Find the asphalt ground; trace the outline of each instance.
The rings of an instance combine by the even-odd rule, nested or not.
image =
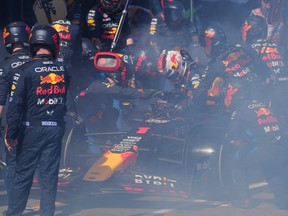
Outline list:
[[[253,201],[253,207],[250,209],[244,209],[236,207],[231,202],[223,200],[186,199],[182,197],[133,194],[125,194],[115,191],[98,190],[95,186],[83,191],[79,185],[70,187],[62,186],[58,186],[58,194],[56,203],[56,216],[192,216],[221,216],[225,215],[230,216],[288,216],[288,211],[278,209],[273,202],[273,196],[269,191],[266,184],[264,182],[251,185],[251,190],[254,190]],[[39,215],[39,203],[40,191],[37,183],[34,183],[31,192],[27,207],[23,216],[34,216]],[[3,180],[0,180],[0,215],[7,210],[7,199]]]

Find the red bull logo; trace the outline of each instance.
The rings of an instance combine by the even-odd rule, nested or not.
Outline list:
[[[135,165],[136,163],[137,158],[139,154],[138,147],[137,145],[134,145],[131,150],[132,151],[126,151],[128,152],[121,153],[121,157],[123,161],[123,164],[121,168],[122,171],[128,167],[132,165]]]
[[[177,54],[172,54],[170,58],[170,63],[169,68],[170,70],[175,69],[177,69],[179,66],[177,59]]]
[[[261,49],[261,53],[279,53],[277,48],[269,47],[264,47]]]
[[[257,111],[255,111],[258,117],[263,116],[267,116],[271,115],[271,113],[270,109],[263,107],[261,108]]]
[[[226,68],[231,62],[232,62],[237,60],[240,56],[244,54],[244,51],[242,50],[238,50],[240,51],[230,53],[226,59],[227,60],[222,61]]]
[[[69,26],[65,26],[58,24],[54,24],[53,27],[57,32],[63,32],[63,31],[68,33],[69,31]]]
[[[62,74],[61,76],[54,73],[50,73],[50,74],[44,77],[42,76],[40,76],[41,81],[40,84],[42,84],[46,83],[55,85],[56,84],[61,82],[65,83],[64,75]]]

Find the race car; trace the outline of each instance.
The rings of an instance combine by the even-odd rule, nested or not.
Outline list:
[[[66,167],[69,167],[69,163],[74,159],[74,165],[73,170],[82,166],[81,175],[84,182],[94,182],[96,187],[107,192],[116,190],[125,192],[140,193],[168,194],[187,197],[199,195],[216,196],[222,196],[229,187],[231,182],[231,178],[227,164],[228,156],[225,144],[225,127],[227,120],[225,116],[208,112],[199,113],[191,112],[189,110],[180,108],[169,102],[169,99],[154,99],[149,103],[146,101],[131,101],[123,103],[124,105],[123,109],[125,122],[130,125],[131,130],[120,133],[114,132],[114,136],[112,140],[113,132],[109,133],[95,133],[95,136],[101,136],[103,141],[102,146],[103,153],[94,157],[87,156],[85,161],[89,160],[89,165],[82,163],[85,156],[79,152],[79,142],[73,143],[73,135],[68,138],[69,142],[65,143],[66,154],[65,152]],[[72,127],[71,131],[80,131]],[[144,105],[149,110],[143,110]],[[110,138],[110,144],[106,143]],[[77,127],[80,125],[76,124],[73,126]]]

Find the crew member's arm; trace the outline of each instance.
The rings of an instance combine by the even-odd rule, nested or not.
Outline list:
[[[0,69],[0,118],[2,118],[4,108],[5,102],[6,104],[7,97],[9,90],[9,82],[6,70],[5,71],[5,67],[1,66]]]
[[[162,39],[163,41],[163,35],[165,35],[166,27],[165,21],[163,13],[159,13],[153,18],[152,19],[150,25],[150,29],[149,33],[150,39],[150,44],[158,55],[160,55],[162,50],[160,50],[161,48],[159,43],[161,40]]]
[[[16,140],[18,135],[21,117],[22,115],[24,103],[25,103],[26,99],[25,95],[27,91],[26,89],[26,85],[27,79],[26,81],[25,75],[23,71],[19,69],[17,69],[14,74],[12,82],[11,90],[8,107],[9,112],[7,112],[7,120],[6,131],[5,142],[8,149],[9,150],[13,149],[13,147],[17,142]]]
[[[101,24],[99,23],[102,19],[102,17],[100,16],[98,16],[97,6],[94,6],[88,13],[86,20],[87,25],[88,29],[88,36],[89,38],[99,51],[100,50],[102,49],[102,44],[100,40],[101,32]]]
[[[159,91],[147,89],[139,89],[127,87],[121,87],[117,85],[115,85],[100,81],[101,80],[96,80],[85,90],[80,93],[78,97],[82,97],[86,95],[87,94],[100,94],[115,95],[115,97],[125,98],[134,99],[143,99],[159,95],[160,93]]]

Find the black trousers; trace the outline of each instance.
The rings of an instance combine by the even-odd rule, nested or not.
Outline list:
[[[5,147],[5,154],[6,170],[5,183],[7,194],[8,200],[10,195],[13,184],[15,177],[16,159],[16,149],[11,150],[13,151],[8,151],[7,147],[6,149]]]
[[[38,169],[38,175],[41,193],[40,206],[40,216],[52,216],[55,212],[55,204],[57,188],[58,177],[62,140],[65,129],[64,127],[43,126],[37,127],[31,127],[22,127],[19,134],[16,156],[16,166],[14,183],[9,195],[7,215],[11,216],[14,215],[21,215],[25,209],[33,182],[33,178],[36,168]]]

